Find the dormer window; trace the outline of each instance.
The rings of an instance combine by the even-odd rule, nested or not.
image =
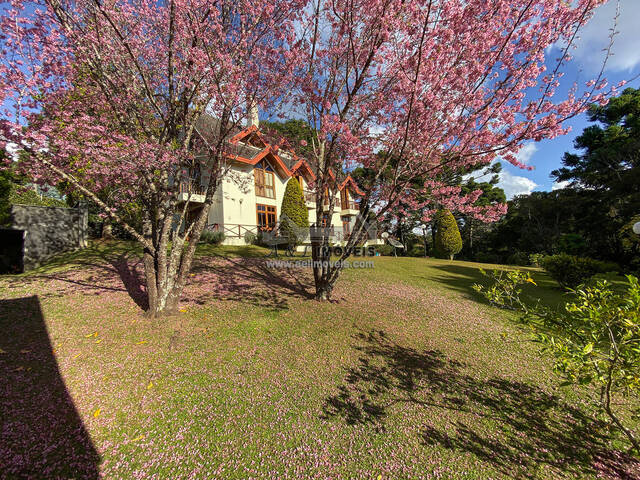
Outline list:
[[[275,199],[275,179],[273,170],[267,162],[261,161],[255,166],[254,171],[255,191],[257,196],[273,199]]]

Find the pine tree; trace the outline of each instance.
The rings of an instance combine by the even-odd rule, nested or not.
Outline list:
[[[302,189],[299,183],[295,178],[291,178],[287,183],[281,207],[280,228],[281,234],[289,237],[291,244],[297,244],[300,240],[296,234],[296,227],[301,228],[308,228],[309,224],[308,219],[308,213]]]
[[[435,242],[436,250],[450,259],[453,259],[454,255],[460,252],[462,248],[462,241],[457,222],[452,214],[449,210],[439,210],[437,218],[437,226]]]

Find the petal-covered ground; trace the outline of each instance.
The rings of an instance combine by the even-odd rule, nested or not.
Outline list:
[[[426,259],[377,257],[374,268],[344,271],[330,304],[313,301],[311,270],[269,268],[260,249],[210,248],[200,252],[178,316],[151,321],[142,315],[145,300],[140,260],[132,246],[102,243],[25,275],[0,278],[0,369],[0,478],[465,478],[639,478],[640,465],[624,453],[584,400],[587,393],[558,387],[559,381],[550,370],[550,363],[504,313],[487,306],[474,295],[471,285],[480,279],[477,264]],[[535,271],[539,294],[548,304],[561,301],[562,295],[542,273]]]

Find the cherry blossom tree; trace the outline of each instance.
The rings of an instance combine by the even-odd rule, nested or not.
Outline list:
[[[312,0],[298,28],[301,61],[291,107],[307,118],[314,132],[311,159],[317,174],[315,225],[321,225],[323,215],[333,215],[335,190],[350,169],[360,166],[371,173],[361,187],[360,216],[347,240],[343,261],[364,238],[365,224],[361,218],[381,217],[401,204],[413,211],[423,209],[425,222],[436,212],[427,206],[437,205],[490,221],[505,213],[502,204],[489,208],[475,204],[482,191],[463,193],[461,186],[446,184],[447,172],[465,172],[488,165],[497,157],[526,169],[516,158],[524,142],[552,138],[566,132],[562,122],[583,111],[590,102],[605,102],[609,91],[600,76],[583,85],[575,85],[562,99],[558,93],[561,77],[571,59],[570,52],[581,27],[590,19],[594,9],[607,0],[478,0],[466,2],[458,0],[353,0],[342,2],[331,0]],[[312,241],[316,298],[328,299],[343,267],[328,262],[329,232],[324,232]],[[545,48],[560,44],[562,52],[551,70],[545,64]]]
[[[0,64],[0,149],[10,144],[28,154],[20,166],[39,182],[53,184],[63,183],[75,192],[96,203],[110,220],[118,223],[142,245],[150,315],[175,311],[190,270],[196,244],[205,225],[217,186],[234,154],[227,139],[247,116],[247,104],[272,105],[287,86],[295,58],[292,44],[298,14],[305,4],[298,0],[219,0],[168,0],[164,3],[150,0],[12,0],[1,3],[0,42],[3,60]],[[178,194],[181,183],[188,180],[195,168],[202,172],[202,207],[196,209],[189,189],[187,198]],[[141,228],[129,223],[119,211],[136,206],[141,217]]]

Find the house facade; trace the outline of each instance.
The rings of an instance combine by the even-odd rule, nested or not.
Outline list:
[[[292,152],[271,145],[259,130],[257,116],[248,125],[229,140],[229,171],[218,186],[208,217],[207,229],[225,233],[224,245],[244,245],[251,236],[275,227],[279,220],[282,202],[287,183],[293,178],[297,179],[303,191],[308,212],[310,225],[316,225],[316,207],[314,184],[316,177],[309,163]],[[322,227],[331,227],[331,241],[339,244],[348,236],[359,213],[359,198],[363,193],[351,177],[347,176],[345,180],[335,186],[334,211],[329,219],[328,205],[321,207],[328,212],[322,216]],[[189,173],[190,180],[181,182],[179,186],[179,200],[188,201],[192,212],[205,201],[205,186],[209,179],[197,169]],[[377,243],[375,231],[370,231],[368,244]]]

